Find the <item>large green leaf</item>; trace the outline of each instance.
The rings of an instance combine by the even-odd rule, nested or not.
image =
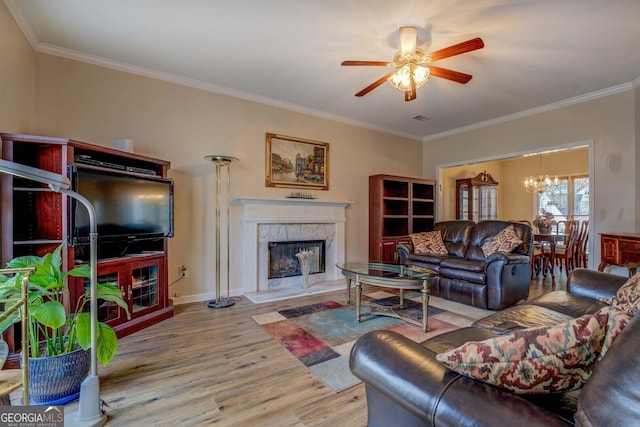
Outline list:
[[[96,298],[115,303],[119,306],[126,311],[127,316],[129,319],[130,315],[128,305],[123,299],[121,290],[116,286],[110,283],[98,283],[97,286]]]
[[[118,339],[114,330],[109,326],[103,323],[98,323],[98,341],[97,356],[98,360],[102,365],[106,366],[115,355],[118,348]]]
[[[40,263],[40,257],[31,255],[24,256],[18,257],[14,259],[7,263],[8,268],[27,268],[32,267]]]
[[[0,322],[0,333],[2,333],[7,329],[14,323],[20,321],[20,311],[18,310],[9,315],[7,318]],[[8,305],[12,305],[14,303],[5,303]]]
[[[97,326],[97,348],[96,352],[98,361],[102,364],[106,366],[116,353],[118,346],[118,340],[115,331],[107,324],[99,322]],[[91,330],[90,332],[91,318],[89,313],[80,313],[76,319],[78,344],[83,348],[87,349],[91,348]]]
[[[81,313],[76,316],[76,331],[78,343],[85,350],[91,348],[91,339],[90,324],[91,318],[89,313]]]
[[[35,318],[40,323],[48,327],[55,329],[62,327],[65,323],[66,319],[66,315],[64,307],[62,304],[56,301],[49,301],[39,305],[34,305],[29,307],[29,315]]]
[[[66,276],[81,277],[89,278],[91,275],[91,269],[89,264],[84,264],[84,265],[74,268],[65,273]]]

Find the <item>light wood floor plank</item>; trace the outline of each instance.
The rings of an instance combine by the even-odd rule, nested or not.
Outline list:
[[[242,297],[234,306],[217,310],[208,308],[204,302],[178,306],[174,317],[121,339],[117,355],[107,367],[100,366],[101,398],[107,403],[108,426],[201,426],[214,424],[221,426],[305,426],[358,427],[365,426],[367,421],[365,392],[362,384],[336,394],[251,319],[252,315],[330,300],[344,301],[345,291],[269,303],[255,304]],[[530,283],[532,296],[565,286],[561,278],[554,287],[541,278]],[[77,402],[67,405],[66,412],[77,410]]]

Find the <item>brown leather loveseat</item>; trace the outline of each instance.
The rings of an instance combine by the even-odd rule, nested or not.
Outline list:
[[[418,426],[571,426],[640,426],[640,313],[635,314],[617,337],[604,356],[593,365],[593,371],[581,388],[573,391],[547,394],[516,394],[498,387],[454,372],[436,360],[436,354],[469,342],[488,339],[526,328],[555,325],[595,312],[606,306],[598,297],[611,298],[625,281],[625,277],[584,269],[576,269],[568,276],[567,291],[553,291],[528,302],[514,306],[476,321],[472,326],[445,333],[418,344],[392,331],[372,331],[359,338],[352,349],[350,360],[351,371],[365,383],[367,398],[369,427],[400,425],[405,427]]]
[[[434,231],[440,230],[447,254],[416,254],[412,243],[398,244],[397,249],[401,264],[431,269],[439,273],[439,279],[432,282],[430,294],[484,309],[499,310],[510,306],[527,297],[529,292],[531,272],[530,260],[533,249],[533,237],[530,225],[515,222],[491,220],[477,222],[469,221],[443,221],[435,224]],[[498,252],[486,257],[481,247],[509,225],[513,225],[516,235],[524,242],[510,253]]]

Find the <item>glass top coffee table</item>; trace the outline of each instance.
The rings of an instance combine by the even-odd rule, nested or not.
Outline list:
[[[422,326],[424,332],[428,331],[428,320],[427,315],[430,287],[430,282],[438,277],[436,271],[411,268],[403,265],[368,262],[346,262],[336,264],[347,280],[347,303],[351,302],[351,281],[355,282],[356,296],[356,319],[359,323],[363,316],[361,312],[361,305],[362,283],[383,287],[400,289],[400,304],[392,307],[381,307],[378,311],[369,305],[370,312],[364,315],[381,315],[399,318],[410,323]],[[395,310],[399,308],[404,308],[404,290],[419,290],[422,295],[422,322],[398,314]]]

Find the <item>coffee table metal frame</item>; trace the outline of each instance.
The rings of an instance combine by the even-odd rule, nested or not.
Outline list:
[[[356,320],[360,323],[364,315],[380,315],[398,318],[410,323],[421,326],[424,332],[428,332],[428,318],[427,314],[430,289],[430,281],[437,278],[437,274],[433,272],[427,272],[413,269],[403,265],[368,262],[346,262],[336,264],[347,280],[347,302],[351,303],[351,282],[355,282],[356,298]],[[383,307],[378,312],[369,305],[369,313],[361,314],[362,283],[383,287],[400,289],[400,304],[392,307]],[[422,322],[398,314],[395,309],[404,307],[404,290],[419,290],[421,294],[423,315]],[[379,274],[374,274],[370,272],[375,270]]]

